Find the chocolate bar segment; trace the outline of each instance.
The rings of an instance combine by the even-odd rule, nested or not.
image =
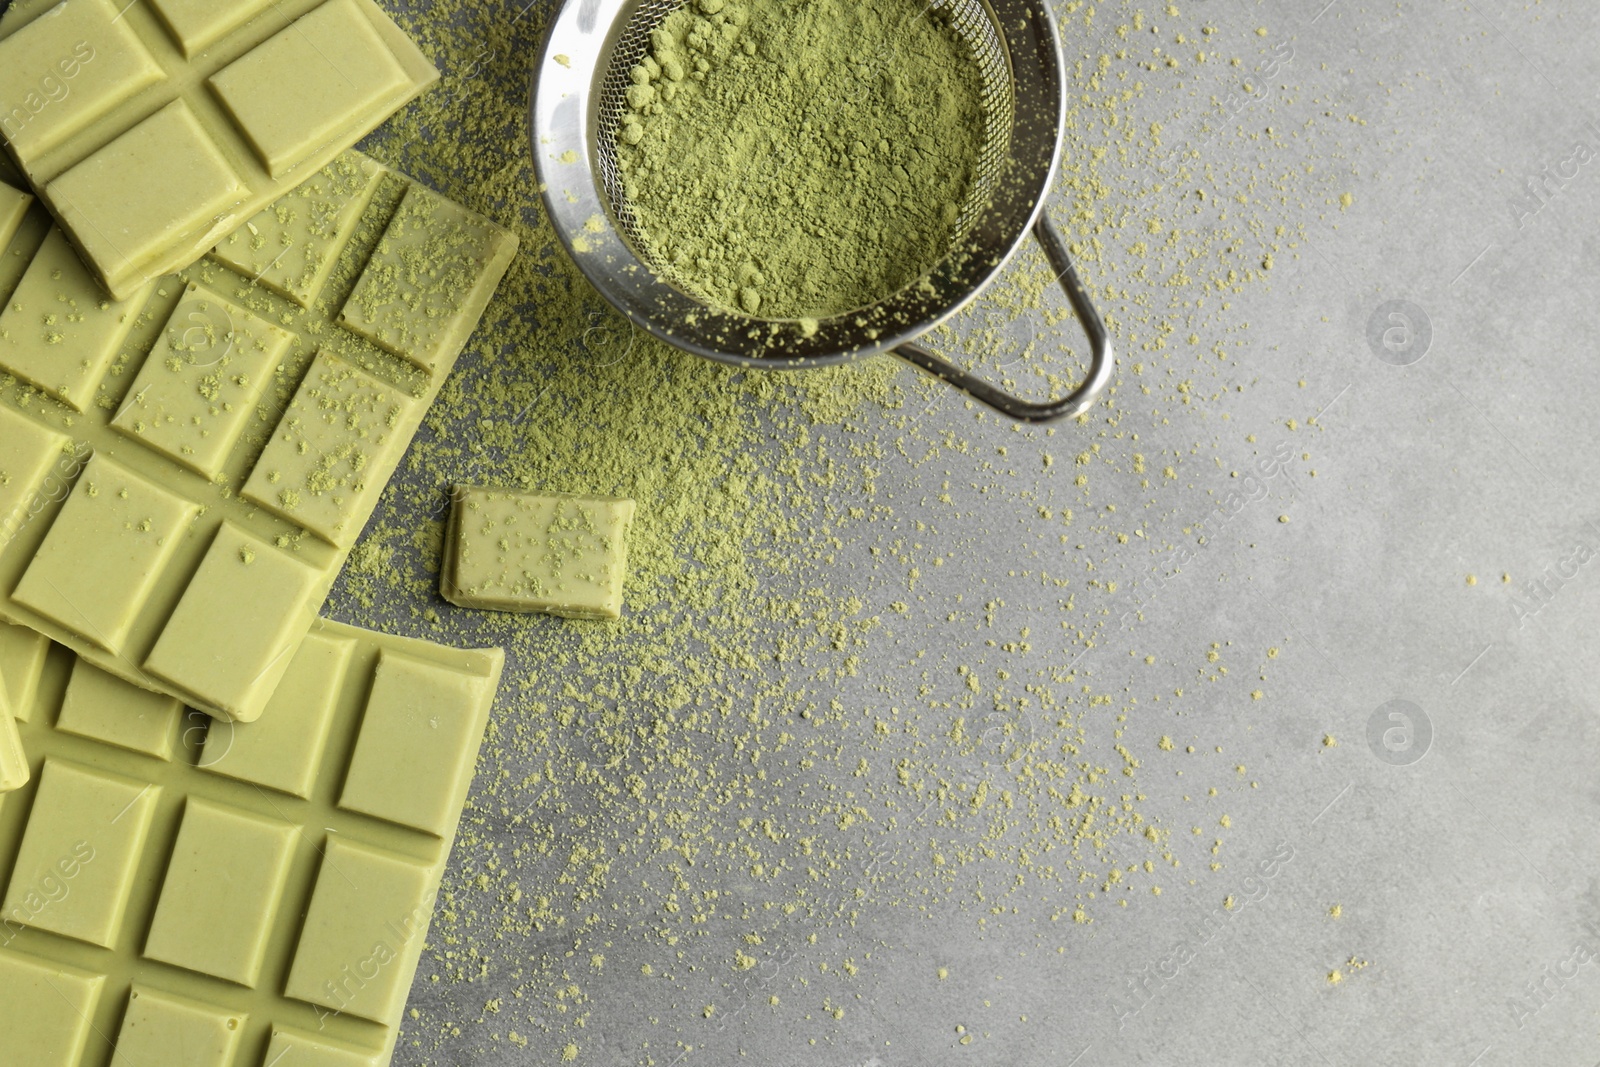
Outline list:
[[[253,148],[257,157],[274,178],[282,178],[321,145],[338,135],[349,123],[349,116],[372,111],[407,87],[408,73],[386,48],[371,21],[354,0],[329,0],[209,79],[209,85]],[[294,71],[294,79],[285,81],[285,71]]]
[[[294,826],[200,798],[189,799],[144,950],[145,956],[246,987],[256,987],[272,940],[271,917],[276,914],[289,874],[294,848]],[[218,871],[230,872],[227,893],[216,893]]]
[[[310,306],[337,263],[339,253],[350,238],[382,176],[382,167],[356,153],[346,153],[323,171],[258,214],[221,242],[211,254],[214,260],[305,307]]]
[[[352,545],[409,436],[401,430],[415,425],[415,400],[402,390],[329,353],[318,354],[243,491],[243,497],[340,546]]]
[[[460,607],[513,612],[540,612],[577,619],[614,619],[620,617],[627,556],[627,541],[636,508],[632,500],[599,497],[534,493],[461,486],[454,489],[441,574],[441,594]]]
[[[136,688],[82,660],[78,660],[73,671],[62,703],[56,729],[164,760],[170,760],[182,726],[183,710],[178,701],[166,695]]]
[[[11,595],[15,603],[76,632],[110,654],[121,652],[142,608],[198,513],[198,505],[124,468],[104,456],[92,458]]]
[[[164,69],[132,28],[132,22],[119,17],[119,5],[110,0],[73,0],[58,4],[23,26],[0,46],[0,136],[18,160],[36,159],[89,126],[123,101],[167,79]],[[17,18],[8,13],[7,24]]]
[[[96,273],[100,284],[118,300],[134,299],[153,277],[192,260],[192,250],[209,248],[236,226],[236,214],[247,202],[248,190],[225,154],[211,141],[199,117],[186,101],[177,99],[53,179],[41,192],[60,225]],[[172,253],[174,234],[188,235],[180,256]],[[151,167],[151,160],[161,160],[160,168]]]
[[[148,0],[187,58],[192,58],[272,5],[276,0],[231,0],[225,4],[212,0]]]
[[[25,627],[0,622],[0,691],[13,717],[18,721],[25,721],[34,703],[34,687],[44,664],[44,658],[50,647],[49,639]]]
[[[22,953],[0,952],[0,990],[4,990],[6,1000],[0,1011],[6,1022],[5,1039],[8,1053],[32,1067],[80,1067],[105,982],[104,975],[91,975],[69,966],[35,958]]]
[[[0,794],[12,792],[25,786],[31,778],[31,770],[21,739],[19,728],[10,708],[9,701],[0,696]]]
[[[43,748],[44,764],[0,914],[2,919],[106,948],[116,945],[137,869],[161,790],[144,775],[134,779],[50,755],[48,746]],[[54,885],[69,880],[72,891],[55,900]]]
[[[25,273],[0,312],[0,368],[76,411],[86,411],[95,398],[96,389],[134,326],[150,287],[142,287],[129,302],[110,301],[83,268],[62,230],[52,228],[27,258]],[[11,250],[27,255],[25,241],[12,243]]]
[[[30,195],[7,184],[0,184],[0,246],[7,244],[15,235],[22,222],[33,199]],[[6,176],[0,172],[0,183],[6,182]]]
[[[153,1064],[174,1062],[175,1053],[186,1067],[230,1067],[239,1043],[241,1018],[213,1008],[150,988],[136,987],[129,994],[111,1067],[145,1067]]]
[[[139,439],[176,462],[209,478],[220,474],[294,336],[219,295],[191,283],[143,366],[112,426]]]
[[[490,251],[498,238],[480,217],[421,186],[412,185],[340,315],[340,325],[430,372],[459,348],[480,317],[493,293],[477,266]],[[448,240],[440,241],[439,233],[449,233]]]

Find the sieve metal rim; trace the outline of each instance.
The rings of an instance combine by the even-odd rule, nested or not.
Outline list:
[[[1055,19],[1046,0],[979,0],[1000,33],[1012,71],[1014,113],[1005,180],[1013,195],[995,195],[973,224],[967,255],[945,259],[932,275],[933,286],[911,287],[864,311],[822,321],[812,333],[797,324],[756,319],[708,306],[683,292],[641,260],[620,233],[598,171],[595,140],[600,92],[621,28],[642,0],[567,0],[554,17],[530,79],[529,129],[542,197],[554,229],[570,256],[598,291],[626,317],[670,345],[728,364],[775,369],[819,367],[891,351],[1012,417],[1036,422],[1083,413],[1109,385],[1114,359],[1104,324],[1077,276],[1065,244],[1042,210],[1058,169],[1065,116],[1065,71]],[[1038,405],[1015,397],[911,342],[969,305],[1004,266],[1031,231],[1039,238],[1091,342],[1090,370],[1067,397]]]

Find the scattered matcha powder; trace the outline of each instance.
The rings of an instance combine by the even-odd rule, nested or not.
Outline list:
[[[648,252],[689,288],[721,306],[768,318],[826,318],[870,305],[918,280],[945,256],[971,190],[985,134],[981,78],[970,52],[941,21],[941,9],[912,0],[701,0],[678,9],[651,33],[651,53],[631,70],[630,113],[617,135],[622,182]]]

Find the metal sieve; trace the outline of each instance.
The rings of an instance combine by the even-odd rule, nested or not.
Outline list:
[[[621,181],[616,145],[631,69],[648,52],[650,32],[682,5],[681,0],[567,0],[553,20],[532,77],[530,125],[535,165],[546,209],[561,241],[590,282],[622,314],[668,344],[719,362],[768,369],[800,369],[890,352],[1007,416],[1028,422],[1076,416],[1088,410],[1109,385],[1115,367],[1112,346],[1102,319],[1075,270],[1066,244],[1043,208],[1059,164],[1065,109],[1064,67],[1056,22],[1046,0],[926,0],[921,14],[934,14],[963,44],[981,74],[985,131],[972,189],[956,223],[949,249],[927,278],[864,308],[815,322],[756,318],[707,303],[667,264],[656,262],[641,237]],[[1048,402],[1025,401],[913,342],[962,309],[999,273],[1031,231],[1036,236],[1092,345],[1088,374],[1068,395]]]

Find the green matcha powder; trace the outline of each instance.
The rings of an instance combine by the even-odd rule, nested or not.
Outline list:
[[[926,5],[916,0],[692,0],[651,33],[651,53],[632,69],[628,113],[617,136],[622,180],[648,254],[682,285],[715,304],[765,318],[828,318],[870,305],[922,278],[945,256],[972,184],[983,141],[982,82],[969,51]]]

